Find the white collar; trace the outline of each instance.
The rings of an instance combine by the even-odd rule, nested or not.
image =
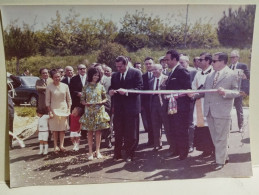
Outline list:
[[[176,68],[177,67],[181,64],[178,62],[176,66],[173,68],[171,72],[173,73]]]

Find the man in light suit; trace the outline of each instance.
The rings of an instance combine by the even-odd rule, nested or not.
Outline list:
[[[204,114],[207,118],[207,120],[213,143],[215,147],[215,155],[216,163],[214,169],[219,170],[223,168],[228,161],[228,141],[230,129],[231,117],[231,111],[233,106],[234,98],[239,97],[238,85],[238,81],[237,77],[232,70],[227,67],[228,55],[222,52],[218,52],[213,55],[213,62],[212,66],[215,71],[207,76],[203,89],[218,89],[217,93],[209,93],[201,94],[195,97],[201,96],[200,97],[204,96]]]
[[[189,146],[188,141],[189,138],[188,133],[189,124],[190,102],[190,98],[187,96],[177,97],[177,113],[171,114],[168,115],[169,125],[170,130],[169,131],[171,135],[169,135],[173,141],[171,144],[167,157],[179,156],[179,160],[185,160],[188,155]],[[168,65],[168,67],[172,69],[171,73],[169,74],[168,79],[166,83],[166,90],[184,90],[191,89],[190,74],[187,70],[180,65],[179,60],[180,57],[178,52],[174,50],[169,50],[166,54],[165,60]]]
[[[230,55],[231,61],[231,63],[230,68],[239,74],[239,90],[243,81],[247,79],[249,80],[250,78],[250,73],[246,64],[245,64],[238,62],[239,58],[239,53],[237,50],[233,50]],[[243,115],[243,96],[238,96],[240,97],[235,98],[234,103],[236,110],[238,122],[239,132],[243,132],[243,120],[244,122]]]
[[[140,94],[127,93],[127,89],[141,90],[143,85],[142,78],[140,70],[133,68],[129,67],[127,58],[123,56],[118,56],[115,61],[118,72],[113,74],[111,80],[111,85],[109,91],[110,96],[113,96],[114,104],[114,121],[115,136],[114,159],[115,161],[123,157],[121,153],[123,140],[126,152],[126,162],[134,161],[133,160],[138,143],[139,139],[139,124],[140,102]]]
[[[151,117],[153,134],[154,142],[154,147],[153,151],[157,151],[161,149],[162,149],[162,145],[161,138],[162,134],[161,129],[161,125],[163,124],[166,134],[167,135],[168,135],[169,125],[167,117],[167,113],[166,100],[164,99],[164,95],[159,94],[155,94],[150,96],[150,105]],[[149,90],[164,90],[166,86],[166,81],[169,77],[163,74],[162,73],[162,65],[158,64],[154,64],[152,67],[153,76],[154,76],[149,82]],[[170,140],[169,142],[170,137],[167,137],[168,142],[169,144]]]
[[[162,66],[163,69],[162,72],[164,75],[168,76],[170,72],[168,69],[168,65],[166,63],[165,58],[164,60],[165,56],[161,56],[158,61],[159,61],[159,62]]]
[[[84,104],[83,106],[80,102],[80,98],[82,94],[82,89],[86,82],[87,81],[86,76],[86,66],[83,64],[79,64],[77,68],[79,74],[73,77],[70,81],[70,83],[69,88],[72,100],[71,112],[75,107],[82,107],[84,110]]]

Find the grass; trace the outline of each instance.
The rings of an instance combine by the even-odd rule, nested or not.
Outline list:
[[[36,115],[36,107],[32,107],[28,106],[29,107],[21,106],[15,106],[15,111],[17,114],[17,116],[26,117],[35,117]]]

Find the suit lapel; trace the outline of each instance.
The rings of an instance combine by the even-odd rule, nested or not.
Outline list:
[[[149,85],[149,90],[153,90],[153,89],[155,78],[154,77],[148,81]]]

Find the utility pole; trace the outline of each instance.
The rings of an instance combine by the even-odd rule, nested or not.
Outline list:
[[[187,28],[188,14],[188,10],[189,6],[187,3],[186,17],[185,29],[184,36],[184,47],[186,48],[187,47],[186,44]]]

